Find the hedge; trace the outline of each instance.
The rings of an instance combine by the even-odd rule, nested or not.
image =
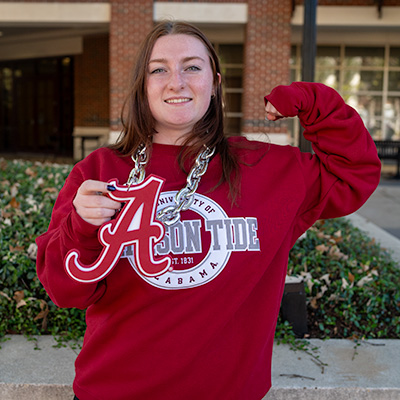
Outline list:
[[[388,252],[344,219],[339,219],[318,221],[307,233],[306,237],[298,241],[290,252],[288,274],[302,276],[306,286],[309,338],[400,338],[400,270]],[[50,334],[62,340],[77,340],[82,338],[85,330],[84,311],[76,309],[60,309],[50,299],[37,278],[35,266],[36,250],[35,238],[47,229],[55,200],[72,166],[16,160],[0,159],[0,203],[1,207],[0,226],[0,340],[7,334],[24,334],[28,336]],[[292,341],[294,337],[289,322],[278,319],[276,338],[282,341]]]

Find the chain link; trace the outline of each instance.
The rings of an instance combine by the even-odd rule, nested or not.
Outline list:
[[[147,163],[147,154],[145,145],[140,145],[135,154],[131,157],[134,163],[134,167],[130,172],[126,185],[130,188],[133,184],[134,185],[140,184],[144,180],[145,176],[145,167]]]
[[[209,149],[207,146],[197,157],[194,165],[188,175],[186,186],[179,191],[174,198],[175,204],[167,207],[160,211],[157,215],[157,219],[165,225],[170,226],[174,224],[180,220],[180,212],[183,211],[188,210],[194,201],[194,195],[198,187],[201,178],[207,170],[209,161],[215,152],[215,148]]]
[[[194,165],[188,175],[186,186],[179,191],[174,198],[175,204],[167,207],[157,213],[157,219],[165,225],[170,226],[174,224],[180,220],[180,212],[183,211],[188,210],[194,201],[194,195],[197,189],[202,176],[204,175],[207,170],[209,161],[215,152],[215,148],[210,149],[205,145],[205,149],[200,152],[195,161]],[[145,167],[147,163],[147,154],[145,145],[141,145],[132,157],[134,164],[134,166],[130,172],[126,185],[130,188],[133,185],[141,184],[145,177]]]

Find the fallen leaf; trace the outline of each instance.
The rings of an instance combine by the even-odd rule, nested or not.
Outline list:
[[[324,294],[328,289],[328,287],[324,285],[324,286],[321,287],[321,291],[317,293],[316,298],[318,299],[322,298]]]
[[[20,252],[24,251],[24,247],[22,246],[17,246],[13,247],[12,245],[9,245],[9,250],[12,252]]]
[[[355,278],[355,276],[350,272],[348,272],[348,278],[350,282],[354,282]]]
[[[56,193],[59,191],[56,188],[52,187],[46,187],[48,188],[44,188],[43,191],[43,192],[47,193],[45,192],[52,193]]]
[[[43,310],[41,311],[40,311],[34,319],[35,321],[39,319],[45,318],[48,315],[49,311],[47,310]]]
[[[0,295],[4,297],[8,300],[11,301],[12,299],[5,293],[1,291],[0,290]]]
[[[333,259],[342,260],[347,260],[349,256],[341,252],[339,248],[335,245],[336,246],[332,246],[328,253]]]
[[[27,305],[26,301],[23,299],[21,299],[21,300],[17,302],[16,307],[17,309],[26,305]]]
[[[320,280],[324,280],[327,285],[329,286],[331,284],[330,277],[329,273],[327,273],[320,277]]]
[[[323,244],[317,246],[314,248],[318,251],[319,251],[323,253],[328,251],[329,250],[329,246],[327,246]]]
[[[10,189],[10,193],[11,197],[16,197],[19,191],[20,183],[18,182],[14,184],[13,184]]]
[[[310,306],[314,309],[318,309],[317,300],[315,297],[313,298],[312,298],[310,302]]]
[[[337,237],[333,239],[336,244],[343,242],[343,238],[341,237]]]
[[[24,298],[24,291],[22,290],[18,291],[15,291],[14,294],[13,299],[17,302],[18,302]]]
[[[14,294],[13,298],[16,302],[16,308],[19,308],[26,305],[27,304],[25,300],[24,299],[24,291],[22,290],[20,291],[18,291],[14,292]]]
[[[35,187],[40,187],[38,186],[42,187],[44,185],[45,181],[42,177],[40,177],[36,180],[35,185]]]
[[[368,274],[368,275],[359,280],[356,285],[359,287],[362,287],[367,283],[371,281],[373,281],[373,276],[372,278],[371,274]]]
[[[37,176],[37,172],[32,170],[29,166],[27,169],[26,167],[25,174],[26,174],[31,177],[35,177]]]
[[[41,319],[43,319],[42,324],[42,330],[46,330],[47,326],[47,316],[49,312],[48,305],[46,301],[42,300],[40,300],[40,306],[41,310],[36,316],[34,319],[35,321]]]
[[[36,243],[31,243],[28,248],[27,253],[29,258],[36,261],[37,255],[38,248]]]
[[[13,197],[10,202],[9,205],[13,208],[18,208],[20,207],[20,203],[17,201],[15,197]]]

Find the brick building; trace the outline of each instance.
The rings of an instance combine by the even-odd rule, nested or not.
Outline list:
[[[298,127],[293,121],[271,124],[264,120],[263,96],[275,86],[301,79],[301,51],[304,8],[302,0],[255,0],[183,1],[149,0],[19,1],[0,2],[0,153],[53,155],[80,158],[83,146],[86,153],[101,143],[114,140],[120,130],[119,116],[126,93],[133,59],[139,43],[155,22],[167,18],[186,20],[199,26],[213,42],[221,58],[224,76],[228,134],[243,134],[262,139],[267,132],[272,142],[297,144]],[[359,111],[374,138],[400,140],[400,0],[319,0],[317,12],[317,48],[315,80],[334,87]]]

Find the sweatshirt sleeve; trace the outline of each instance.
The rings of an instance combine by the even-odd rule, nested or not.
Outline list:
[[[302,231],[306,229],[319,218],[333,218],[343,216],[353,212],[363,205],[376,188],[380,179],[381,164],[377,154],[376,146],[358,114],[352,107],[348,106],[336,91],[320,83],[295,82],[288,86],[278,86],[265,98],[265,102],[270,102],[283,115],[289,117],[298,116],[304,129],[304,137],[312,143],[312,147],[315,154],[296,152],[306,190],[306,195],[298,215],[301,221]]]
[[[78,188],[85,179],[78,163],[71,172],[58,196],[57,200],[53,209],[51,221],[47,232],[43,234],[36,239],[38,247],[37,262],[37,273],[40,280],[53,302],[60,307],[74,307],[84,309],[99,299],[106,290],[106,280],[91,284],[78,282],[69,277],[64,268],[64,258],[67,252],[72,249],[79,250],[82,262],[86,264],[93,263],[102,249],[97,237],[98,227],[84,221],[77,213],[72,203]]]

